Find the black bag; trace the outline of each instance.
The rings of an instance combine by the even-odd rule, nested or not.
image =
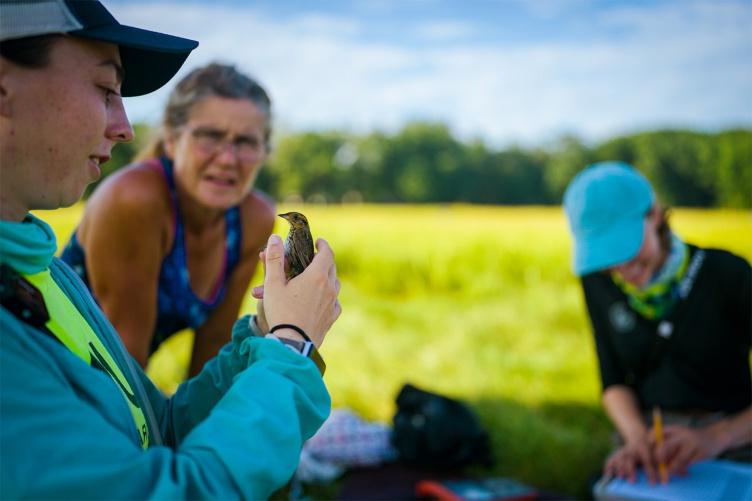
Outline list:
[[[405,384],[396,398],[397,411],[393,419],[394,423],[392,440],[403,462],[416,466],[445,469],[456,469],[475,464],[488,467],[493,464],[488,434],[482,427],[479,420],[473,411],[462,402]]]

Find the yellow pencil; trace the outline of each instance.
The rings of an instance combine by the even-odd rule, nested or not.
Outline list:
[[[653,407],[653,421],[656,444],[658,448],[662,447],[663,441],[662,416],[659,406]],[[665,463],[661,460],[658,465],[660,480],[662,484],[668,483],[668,476]]]

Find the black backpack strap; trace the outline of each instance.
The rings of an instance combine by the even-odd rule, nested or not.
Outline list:
[[[3,263],[0,267],[0,304],[21,321],[49,335],[59,342],[58,338],[52,333],[46,325],[50,318],[42,293],[32,284],[12,267]]]

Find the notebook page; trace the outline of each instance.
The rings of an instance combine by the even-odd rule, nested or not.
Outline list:
[[[607,495],[619,498],[642,500],[668,501],[687,500],[719,501],[734,500],[752,500],[752,465],[743,464],[720,460],[710,460],[696,463],[690,466],[688,475],[684,477],[672,477],[667,485],[658,484],[650,485],[642,470],[638,475],[637,481],[633,484],[623,479],[613,479],[605,489]]]

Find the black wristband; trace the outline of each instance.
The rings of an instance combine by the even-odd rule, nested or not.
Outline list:
[[[273,333],[277,330],[288,328],[295,331],[303,337],[306,342],[312,342],[311,338],[307,335],[303,329],[295,325],[291,324],[278,324],[270,329],[269,333]]]

